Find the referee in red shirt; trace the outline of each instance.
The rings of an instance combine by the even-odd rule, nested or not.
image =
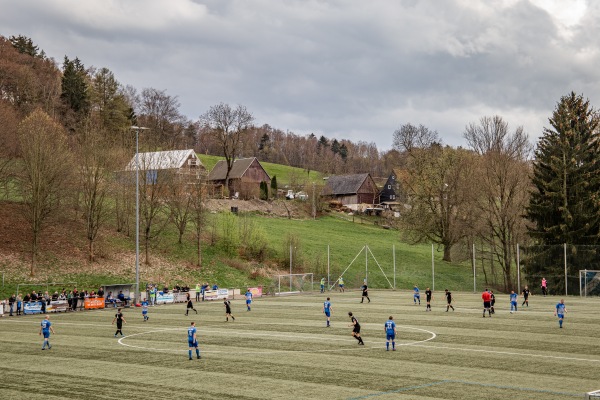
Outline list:
[[[485,319],[485,315],[486,309],[490,318],[491,318],[491,294],[488,290],[487,287],[483,293],[482,292],[483,308],[484,306],[483,312],[483,316]]]

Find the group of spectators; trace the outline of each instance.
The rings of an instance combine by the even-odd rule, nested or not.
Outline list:
[[[50,295],[48,291],[43,292],[34,290],[30,293],[26,293],[22,296],[19,294],[13,294],[6,302],[9,307],[9,316],[18,315],[22,315],[26,303],[36,302],[41,302],[41,312],[46,313],[46,307],[53,301],[67,301],[67,311],[77,311],[78,306],[81,311],[84,307],[85,298],[97,298],[104,297],[104,292],[102,288],[99,288],[98,291],[89,291],[85,290],[79,291],[76,287],[72,290],[68,290],[64,289],[60,292],[56,291]]]

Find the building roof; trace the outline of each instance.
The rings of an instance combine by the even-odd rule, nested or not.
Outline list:
[[[362,185],[369,176],[369,173],[358,174],[335,176],[328,177],[326,186],[331,190],[331,194],[336,195],[356,194],[359,190]]]
[[[186,150],[177,150],[139,153],[139,165],[141,170],[154,170],[177,169],[182,168],[185,162],[191,156],[195,159],[200,166],[201,164],[200,160],[196,157],[195,151],[191,148]],[[136,157],[135,154],[126,167],[126,170],[136,170]]]
[[[250,158],[235,159],[231,170],[229,176],[230,179],[238,179],[242,178],[255,159],[262,169],[262,166],[255,156]],[[220,160],[209,173],[208,180],[213,181],[225,180],[227,173],[227,164],[225,160]],[[265,174],[268,175],[265,170]]]

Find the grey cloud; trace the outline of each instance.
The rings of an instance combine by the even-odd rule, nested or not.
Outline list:
[[[104,2],[67,0],[47,2],[0,0],[2,35],[25,34],[59,62],[64,54],[78,57],[87,65],[109,67],[121,82],[141,89],[152,86],[179,96],[183,112],[193,120],[218,101],[246,105],[257,117],[257,122],[300,133],[313,132],[339,138],[374,141],[383,149],[391,147],[393,131],[405,122],[421,123],[439,131],[445,143],[463,144],[461,135],[465,125],[484,115],[500,114],[514,126],[522,124],[533,137],[540,134],[559,97],[573,90],[588,96],[593,103],[600,103],[597,38],[600,33],[600,6],[591,2],[579,25],[571,27],[571,37],[563,37],[551,14],[526,0],[510,2],[418,1],[330,1],[296,0],[277,2],[265,0],[238,1],[207,0],[147,1],[138,10],[125,1]],[[125,14],[111,16],[111,9]]]

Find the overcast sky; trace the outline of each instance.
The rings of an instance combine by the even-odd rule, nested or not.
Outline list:
[[[405,123],[421,124],[438,131],[444,143],[464,146],[462,134],[466,125],[484,116],[501,115],[513,128],[521,124],[533,140],[539,136],[560,97],[572,91],[587,96],[595,107],[600,107],[600,1],[568,0],[322,0],[0,0],[0,34],[7,37],[21,34],[29,37],[51,57],[62,63],[63,56],[79,57],[86,66],[108,67],[119,81],[141,89],[151,86],[179,98],[182,113],[195,120],[211,106],[221,102],[245,105],[260,125],[266,123],[285,131],[375,142],[382,151],[391,148],[393,132]]]

